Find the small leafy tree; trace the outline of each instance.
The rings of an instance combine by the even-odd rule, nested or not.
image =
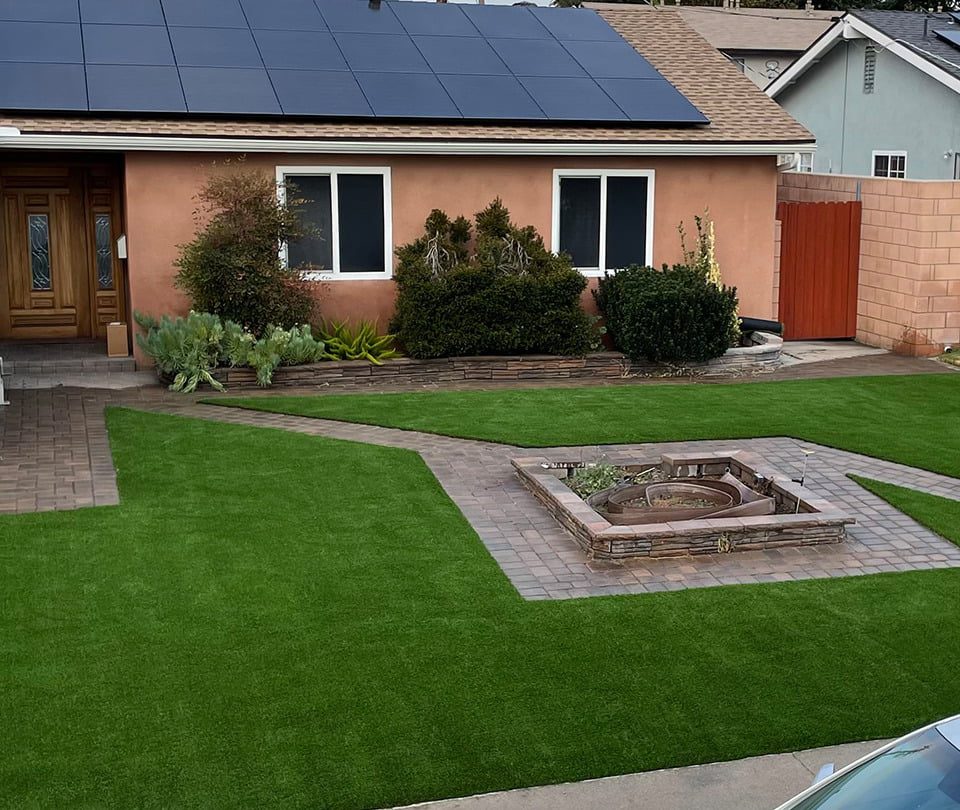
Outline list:
[[[300,215],[302,201],[295,198],[280,201],[274,180],[261,172],[243,169],[212,176],[197,196],[201,205],[195,213],[199,231],[193,241],[181,246],[176,283],[190,297],[193,310],[211,313],[236,322],[260,337],[270,326],[290,327],[309,322],[313,316],[315,300],[301,274],[307,267],[285,267],[279,256],[279,246],[306,234]]]

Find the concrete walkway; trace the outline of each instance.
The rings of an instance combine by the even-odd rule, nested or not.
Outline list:
[[[792,753],[755,757],[736,761],[626,775],[566,784],[544,786],[406,806],[426,810],[582,810],[586,808],[602,808],[606,810],[690,810],[697,807],[706,810],[771,810],[811,785],[821,766],[832,762],[838,770],[879,747],[885,740],[847,744]]]

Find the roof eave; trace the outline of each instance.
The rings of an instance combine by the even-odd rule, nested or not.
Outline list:
[[[866,38],[875,42],[885,51],[892,53],[955,92],[960,93],[960,79],[943,70],[908,43],[891,37],[858,17],[853,11],[845,15],[764,90],[773,99],[799,79],[816,64],[840,41]]]
[[[288,139],[266,138],[34,133],[15,133],[0,129],[0,149],[130,151],[248,152],[253,153],[418,155],[487,156],[755,156],[814,151],[816,143],[811,139],[751,142],[613,141],[456,140],[370,139]]]

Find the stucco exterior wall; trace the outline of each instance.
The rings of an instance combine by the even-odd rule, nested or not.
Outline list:
[[[862,200],[862,218],[858,294],[857,339],[867,344],[914,355],[937,355],[945,345],[960,345],[960,181],[912,181],[789,173],[781,175],[779,198],[784,201],[813,202]]]
[[[692,231],[694,216],[708,208],[716,224],[718,256],[725,282],[738,287],[743,315],[773,317],[773,265],[777,174],[774,157],[619,159],[443,157],[312,156],[281,154],[247,156],[245,164],[273,175],[277,165],[348,166],[390,166],[394,248],[421,235],[424,218],[435,208],[470,217],[499,195],[517,223],[534,225],[550,245],[553,173],[558,168],[654,169],[655,175],[653,256],[656,264],[677,262],[683,259],[676,226],[683,219]],[[194,153],[130,153],[126,155],[125,184],[130,302],[132,310],[156,314],[185,312],[189,304],[173,284],[178,245],[190,240],[195,232],[195,196],[211,171],[225,171],[224,156]],[[385,326],[393,310],[394,281],[388,280],[318,282],[321,313],[326,317],[351,319],[374,318]],[[592,298],[585,296],[585,303],[592,308]]]
[[[873,173],[872,154],[874,150],[907,152],[906,179],[954,179],[955,151],[960,151],[960,101],[955,93],[893,54],[878,49],[873,93],[863,93],[865,39],[840,42],[796,83],[780,93],[776,101],[817,137],[817,149],[813,159],[813,172],[869,176]]]

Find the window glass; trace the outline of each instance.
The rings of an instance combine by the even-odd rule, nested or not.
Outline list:
[[[600,226],[600,178],[577,178],[562,178],[560,182],[559,249],[571,256],[575,267],[582,268],[599,268]]]
[[[642,265],[646,263],[647,191],[647,177],[623,177],[609,176],[607,180],[606,221],[606,252],[605,261],[606,269],[621,269],[634,264]]]
[[[286,177],[288,199],[299,199],[304,201],[301,210],[303,222],[309,229],[308,235],[290,242],[287,247],[288,263],[291,268],[306,264],[313,265],[327,272],[333,271],[333,262],[331,179],[329,175],[298,175]]]
[[[52,289],[52,281],[49,236],[49,223],[47,214],[30,214],[28,218],[32,288],[36,291],[48,291]]]
[[[958,810],[960,806],[960,753],[934,728],[918,736],[912,737],[885,753],[867,762],[817,791],[796,805],[794,810],[898,810],[902,808],[921,808],[925,810]]]
[[[111,223],[110,214],[101,213],[94,216],[95,245],[95,252],[98,286],[100,290],[112,290],[114,285],[113,272],[113,249]]]
[[[346,273],[363,272],[384,272],[384,211],[383,178],[381,174],[342,174],[337,176],[338,190],[339,248],[340,272]]]
[[[897,178],[901,179],[905,178],[906,155],[900,154],[883,153],[874,155],[874,168],[873,175],[877,177]]]

